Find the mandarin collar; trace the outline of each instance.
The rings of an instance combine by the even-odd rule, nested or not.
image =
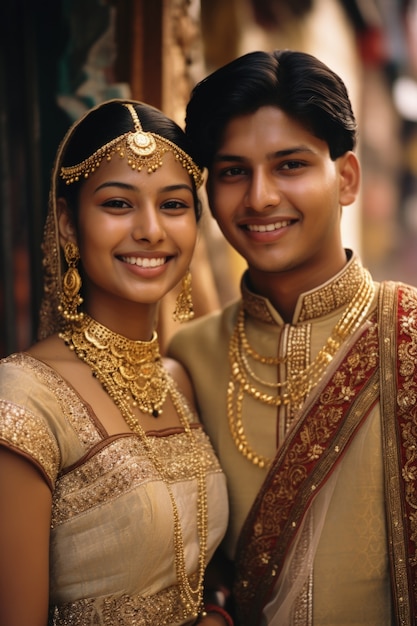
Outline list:
[[[294,324],[308,321],[325,316],[348,304],[359,290],[364,278],[365,270],[358,256],[350,250],[346,250],[348,262],[340,272],[321,285],[300,295],[296,305],[292,322]],[[254,318],[264,323],[282,326],[284,322],[279,313],[272,305],[268,299],[252,292],[248,286],[248,270],[246,270],[241,281],[241,289],[243,305],[245,312]]]

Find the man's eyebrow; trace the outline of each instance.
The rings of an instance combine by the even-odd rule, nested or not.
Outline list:
[[[307,152],[312,153],[313,151],[311,148],[305,145],[300,145],[293,147],[284,149],[271,152],[266,155],[269,160],[277,158],[283,158],[289,156]],[[247,158],[240,155],[229,154],[220,152],[214,156],[214,162],[218,163],[229,162],[235,162],[242,163],[248,160]]]

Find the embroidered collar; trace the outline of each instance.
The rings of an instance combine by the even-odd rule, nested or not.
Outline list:
[[[357,292],[363,280],[364,269],[358,256],[347,249],[348,262],[342,270],[331,279],[318,287],[299,296],[294,315],[293,323],[303,322],[324,316],[346,305]],[[251,292],[247,284],[247,278],[248,272],[246,271],[242,278],[241,285],[242,296],[244,309],[248,314],[262,322],[274,325],[283,325],[283,320],[268,299]]]

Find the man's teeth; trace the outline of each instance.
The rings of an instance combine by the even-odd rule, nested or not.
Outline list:
[[[129,264],[136,265],[140,267],[157,267],[163,265],[166,261],[166,257],[157,258],[127,257],[123,257],[123,261]]]
[[[290,220],[285,220],[287,221],[282,221],[271,224],[264,225],[252,224],[248,224],[247,226],[248,230],[255,232],[268,232],[280,229],[290,225]]]

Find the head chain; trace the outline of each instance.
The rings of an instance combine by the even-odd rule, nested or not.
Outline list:
[[[162,166],[163,155],[167,152],[172,152],[177,160],[186,170],[193,179],[197,188],[201,186],[203,179],[203,172],[194,162],[191,157],[174,143],[164,137],[152,132],[147,132],[143,130],[137,113],[133,105],[129,103],[122,103],[130,112],[136,129],[123,134],[115,138],[97,150],[89,157],[77,165],[60,168],[60,177],[68,184],[78,181],[82,178],[86,178],[96,170],[105,158],[109,162],[115,152],[122,158],[126,158],[132,169],[140,172],[145,166],[149,174]]]

